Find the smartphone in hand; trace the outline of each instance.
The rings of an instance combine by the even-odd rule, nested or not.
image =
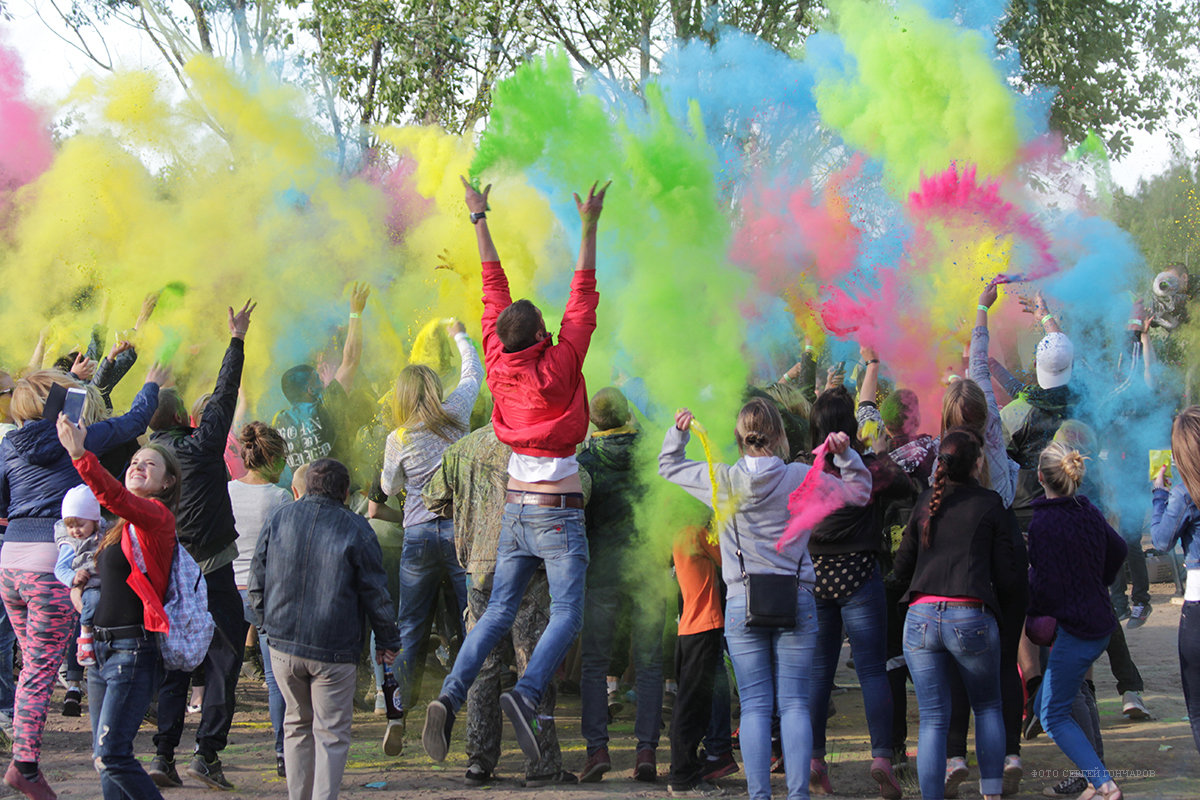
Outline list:
[[[66,396],[63,403],[63,412],[72,423],[77,425],[81,419],[88,392],[82,389],[73,387],[67,389]]]

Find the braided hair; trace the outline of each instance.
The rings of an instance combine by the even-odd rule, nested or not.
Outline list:
[[[982,451],[982,444],[977,434],[971,429],[960,427],[947,430],[941,440],[927,513],[923,521],[921,532],[921,545],[927,549],[931,547],[933,542],[932,522],[940,512],[945,496],[954,488],[949,483],[964,483],[969,480]]]

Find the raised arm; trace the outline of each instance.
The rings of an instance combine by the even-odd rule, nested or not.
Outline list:
[[[860,354],[865,366],[859,382],[859,392],[858,397],[859,403],[868,402],[873,404],[877,403],[878,381],[880,362],[876,352],[869,346],[860,344]]]
[[[676,413],[676,424],[668,429],[659,458],[659,474],[711,508],[713,503],[713,487],[707,463],[686,459],[684,453],[690,434],[692,415],[687,409],[682,409]],[[727,468],[723,465],[716,465],[719,474]]]
[[[228,308],[228,322],[231,339],[225,354],[214,390],[196,429],[191,435],[203,450],[214,455],[223,454],[233,421],[244,363],[244,340],[250,321],[250,317],[256,305],[248,301],[236,315],[232,307]]]
[[[477,352],[466,332],[465,326],[459,321],[455,321],[449,328],[460,354],[460,377],[458,385],[446,400],[444,405],[451,416],[465,425],[469,422],[470,415],[480,390],[483,378],[483,369]]]
[[[609,184],[597,191],[594,183],[585,201],[581,200],[578,194],[574,195],[582,226],[581,246],[569,298],[564,311],[559,337],[560,343],[570,348],[575,355],[574,370],[580,368],[589,346],[591,337],[596,327],[596,313],[599,297],[595,287],[596,245],[597,228],[605,194]]]
[[[371,290],[365,283],[355,283],[352,289],[350,313],[342,361],[335,374],[335,378],[342,387],[348,391],[352,388],[360,361],[363,345],[361,326],[361,317]]]
[[[1007,455],[999,406],[993,388],[988,354],[989,348],[988,311],[998,298],[997,278],[988,285],[978,298],[975,327],[972,332],[969,360],[968,375],[982,390],[987,401],[988,413],[985,425],[985,447],[989,470],[990,488],[999,493],[1006,507],[1011,506],[1016,490],[1015,478]]]
[[[1037,318],[1047,334],[1062,331],[1057,319],[1049,310],[1041,290],[1037,291],[1033,300],[1022,298],[1021,303],[1025,312],[1033,314]]]
[[[155,364],[147,373],[145,384],[135,397],[130,409],[126,414],[97,422],[87,429],[85,445],[90,452],[102,455],[116,446],[132,441],[144,433],[153,414],[157,407],[159,389],[170,377],[170,371]]]
[[[102,506],[118,516],[141,528],[157,530],[169,527],[174,530],[174,516],[160,501],[138,497],[129,491],[100,464],[95,454],[84,449],[87,428],[82,422],[78,425],[70,422],[65,415],[60,414],[57,423],[59,438],[71,458],[82,480],[91,489]]]
[[[576,193],[574,197],[583,227],[580,251],[576,270],[594,270],[596,266],[596,238],[599,218],[602,210],[604,198],[607,190],[611,184],[611,180],[597,192],[598,182],[593,184],[585,201]]]

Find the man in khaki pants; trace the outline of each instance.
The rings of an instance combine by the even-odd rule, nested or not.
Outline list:
[[[366,616],[376,636],[378,661],[391,664],[401,646],[377,538],[365,519],[345,507],[351,481],[347,467],[334,459],[320,459],[309,466],[304,497],[273,512],[262,529],[252,564],[249,588],[250,607],[271,648],[272,666],[286,705],[284,724],[284,754],[290,800],[329,800],[337,797],[349,750],[357,658],[362,646],[362,629],[356,622]]]

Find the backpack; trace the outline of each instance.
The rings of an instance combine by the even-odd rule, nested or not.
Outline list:
[[[216,625],[208,608],[207,585],[196,561],[177,540],[163,601],[168,623],[168,633],[157,633],[160,652],[165,670],[191,672],[200,665],[209,649]],[[129,526],[137,567],[145,573],[145,561],[134,528]]]

